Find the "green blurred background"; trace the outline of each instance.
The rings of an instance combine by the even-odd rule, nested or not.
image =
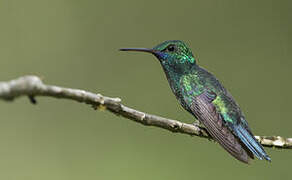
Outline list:
[[[171,92],[163,72],[157,60],[150,55],[144,54],[119,52],[118,49],[124,47],[151,47],[165,40],[178,39],[186,41],[199,59],[199,64],[214,73],[231,92],[241,106],[254,133],[258,135],[279,135],[292,138],[291,103],[292,99],[290,95],[292,90],[291,80],[292,6],[291,1],[244,1],[232,0],[218,1],[192,0],[186,1],[126,0],[122,1],[64,0],[0,0],[0,80],[4,81],[28,74],[40,75],[46,83],[75,88],[83,89],[113,97],[120,97],[125,104],[143,111],[191,123],[195,119],[182,109]],[[0,124],[0,179],[11,180],[25,179],[29,180],[100,179],[106,180],[121,179],[230,179],[288,179],[291,175],[292,151],[266,148],[267,152],[271,155],[273,162],[255,161],[250,166],[244,165],[227,154],[219,145],[200,138],[171,133],[155,127],[146,127],[106,112],[94,111],[86,105],[71,101],[48,98],[37,98],[39,104],[35,106],[31,105],[26,97],[11,103],[0,101],[1,117]]]

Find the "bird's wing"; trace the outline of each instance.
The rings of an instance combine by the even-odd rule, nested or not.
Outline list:
[[[190,108],[194,115],[196,115],[201,123],[205,126],[209,134],[227,151],[233,156],[239,160],[245,163],[248,163],[249,157],[253,159],[253,157],[248,150],[247,152],[244,148],[245,148],[241,143],[234,135],[224,124],[221,114],[216,111],[216,107],[212,103],[212,101],[216,99],[217,95],[213,92],[208,91],[204,91],[201,95],[194,97],[192,101],[191,108]]]

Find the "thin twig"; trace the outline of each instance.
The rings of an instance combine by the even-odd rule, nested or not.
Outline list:
[[[39,77],[35,76],[24,76],[17,79],[6,82],[0,82],[0,98],[7,101],[11,101],[18,97],[23,96],[28,96],[30,100],[33,104],[36,104],[35,96],[43,96],[73,100],[81,103],[85,103],[91,105],[95,109],[103,108],[117,115],[122,116],[126,118],[147,126],[153,126],[162,128],[173,132],[191,135],[205,138],[212,139],[208,134],[204,128],[197,125],[191,124],[183,123],[179,121],[165,118],[145,113],[128,107],[122,104],[120,98],[113,98],[81,90],[49,85],[44,84]],[[285,149],[292,149],[292,138],[286,138],[278,136],[255,136],[258,141],[264,146],[269,147],[273,147]]]

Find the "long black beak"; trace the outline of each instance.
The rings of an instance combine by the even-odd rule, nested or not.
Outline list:
[[[135,51],[142,52],[146,52],[154,54],[154,53],[157,51],[152,49],[146,48],[122,48],[118,50],[123,51]]]

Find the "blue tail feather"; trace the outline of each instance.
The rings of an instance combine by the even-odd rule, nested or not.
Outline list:
[[[269,161],[271,161],[271,159],[264,150],[263,148],[250,132],[241,125],[239,125],[234,127],[235,132],[240,139],[247,148],[258,158],[262,160],[263,158]]]

